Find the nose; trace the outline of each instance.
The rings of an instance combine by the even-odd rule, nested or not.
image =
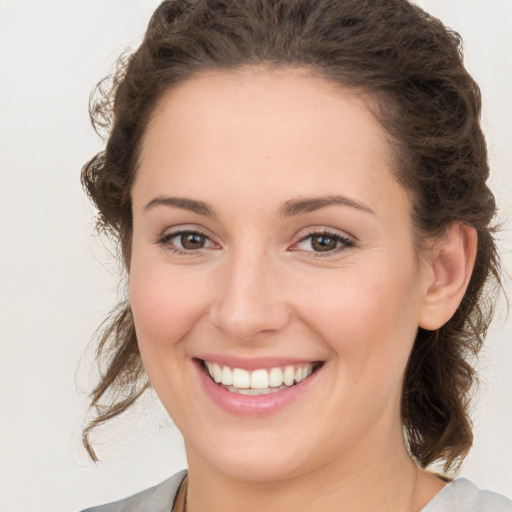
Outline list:
[[[290,318],[290,309],[284,298],[283,288],[278,277],[279,272],[271,258],[262,251],[258,253],[247,251],[236,253],[226,262],[221,278],[220,289],[210,310],[211,320],[213,324],[232,340],[247,341],[256,338],[260,335],[278,332],[286,326]]]

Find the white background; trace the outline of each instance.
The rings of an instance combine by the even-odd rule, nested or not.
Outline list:
[[[95,83],[109,71],[118,54],[138,41],[158,0],[0,0],[0,439],[0,512],[65,512],[119,498],[160,481],[186,465],[180,436],[159,407],[150,400],[103,431],[98,449],[102,462],[96,466],[89,462],[81,446],[80,435],[85,415],[90,353],[85,349],[91,334],[116,298],[115,264],[105,265],[107,251],[95,236],[91,236],[93,213],[79,185],[80,166],[102,146],[88,123],[87,99]],[[467,66],[482,87],[484,102],[483,122],[487,133],[493,176],[492,182],[505,223],[501,245],[505,268],[512,270],[510,226],[512,222],[512,0],[422,0],[417,2],[462,34],[465,41]],[[480,485],[512,496],[512,325],[503,303],[481,359],[482,384],[475,408],[475,446],[461,472]],[[505,285],[511,295],[510,279]]]

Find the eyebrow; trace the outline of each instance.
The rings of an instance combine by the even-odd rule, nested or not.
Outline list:
[[[146,211],[158,205],[163,205],[188,210],[201,215],[215,217],[214,209],[204,202],[187,198],[164,196],[159,196],[150,201],[149,203],[144,206],[143,210]]]
[[[375,212],[368,206],[345,196],[326,196],[324,197],[316,197],[299,199],[287,201],[280,210],[280,214],[286,217],[307,213],[326,207],[333,205],[338,205],[347,206],[353,208],[375,215]]]
[[[304,198],[291,200],[284,203],[279,212],[281,216],[289,217],[314,211],[330,206],[335,205],[346,206],[375,215],[375,212],[369,207],[359,202],[344,196],[327,196],[321,197]],[[168,206],[188,210],[201,215],[215,217],[215,211],[211,206],[204,202],[187,198],[167,196],[158,196],[145,205],[143,210],[146,211],[159,205]]]

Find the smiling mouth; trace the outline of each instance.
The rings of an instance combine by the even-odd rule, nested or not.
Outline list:
[[[252,371],[239,368],[233,368],[210,361],[200,360],[205,373],[219,386],[231,392],[240,394],[253,396],[271,394],[286,389],[290,388],[307,379],[324,364],[322,361],[264,369],[259,369]]]

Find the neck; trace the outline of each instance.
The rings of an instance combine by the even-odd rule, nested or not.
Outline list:
[[[206,510],[210,512],[227,512],[243,510],[247,512],[265,511],[270,512],[309,512],[316,509],[325,512],[337,512],[344,510],[363,512],[417,512],[445,485],[434,477],[420,470],[408,454],[401,434],[389,443],[379,443],[381,449],[377,450],[373,443],[364,443],[364,452],[342,454],[323,466],[303,474],[299,474],[277,481],[267,482],[242,480],[220,472],[200,458],[191,449],[187,450],[189,466],[189,483],[187,503],[187,512]]]

